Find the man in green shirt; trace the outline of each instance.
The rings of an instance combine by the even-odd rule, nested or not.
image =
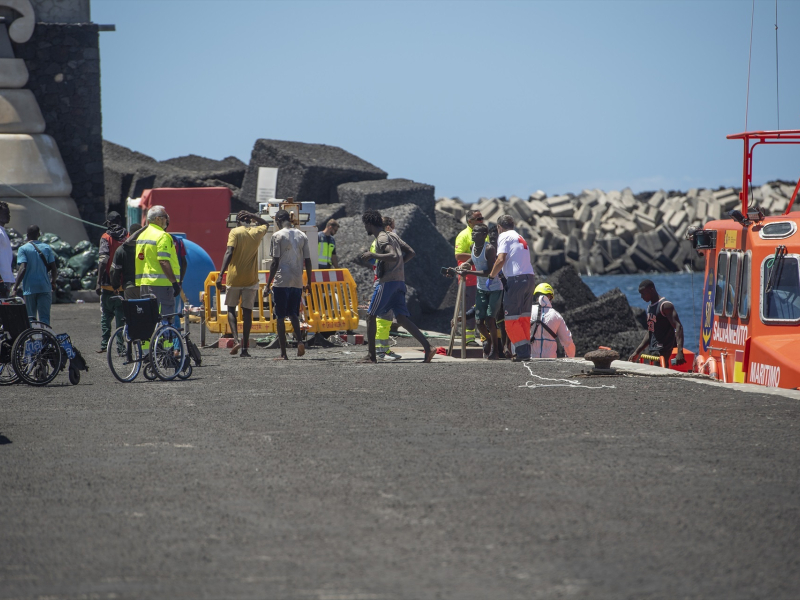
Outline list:
[[[471,210],[466,213],[467,227],[459,233],[455,241],[455,255],[458,266],[470,259],[473,241],[472,236],[473,226],[484,223],[484,218],[480,210]],[[476,276],[471,275],[466,276],[465,301],[467,311],[475,305],[477,286]],[[467,343],[473,342],[475,338],[475,316],[467,319],[466,325],[467,329],[466,334]]]

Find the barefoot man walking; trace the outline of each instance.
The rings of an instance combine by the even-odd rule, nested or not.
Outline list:
[[[433,358],[435,351],[425,337],[411,320],[405,301],[406,286],[404,279],[404,262],[400,239],[396,234],[385,232],[382,217],[377,211],[369,210],[362,215],[362,221],[368,234],[376,238],[376,251],[361,254],[362,261],[376,260],[376,275],[379,279],[375,284],[372,298],[368,309],[367,328],[369,343],[369,355],[363,361],[376,363],[376,323],[377,315],[393,311],[398,324],[406,329],[423,346],[425,363],[429,363]]]
[[[277,330],[281,353],[281,359],[288,360],[285,319],[289,318],[297,340],[297,356],[303,356],[306,347],[300,340],[301,329],[299,322],[299,311],[303,289],[309,286],[303,286],[303,268],[305,267],[308,284],[313,281],[308,239],[304,233],[293,226],[289,212],[282,209],[276,213],[274,219],[277,231],[272,237],[271,242],[272,259],[267,287],[272,289],[273,297],[273,306],[277,319]]]

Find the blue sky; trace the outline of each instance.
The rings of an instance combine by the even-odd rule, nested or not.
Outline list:
[[[557,2],[403,1],[115,0],[92,0],[93,21],[116,26],[117,32],[101,33],[104,138],[161,159],[192,153],[218,159],[232,154],[247,162],[255,139],[266,138],[338,145],[396,176],[435,185],[437,196],[458,196],[469,202],[484,196],[529,194],[541,188],[550,195],[589,188],[646,190],[739,185],[741,178],[741,145],[724,137],[744,130],[752,1],[563,1]],[[775,1],[756,1],[755,10],[748,129],[776,129]],[[778,1],[781,129],[800,127],[800,47],[800,2]],[[756,154],[755,183],[800,177],[800,151],[767,149]]]

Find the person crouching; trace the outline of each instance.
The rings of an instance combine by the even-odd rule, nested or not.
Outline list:
[[[554,291],[551,285],[543,282],[534,289],[534,298],[538,298],[538,303],[535,299],[532,307],[531,320],[531,358],[557,358],[557,347],[559,341],[566,356],[570,358],[575,357],[575,346],[570,332],[561,314],[551,306],[554,295]]]

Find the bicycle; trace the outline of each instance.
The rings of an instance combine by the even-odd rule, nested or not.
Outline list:
[[[160,315],[156,297],[151,297],[137,300],[125,300],[121,297],[114,297],[121,300],[126,323],[112,334],[107,346],[107,360],[109,367],[116,379],[123,383],[132,382],[139,374],[145,361],[145,378],[150,379],[160,379],[164,381],[170,381],[176,378],[187,379],[191,374],[191,364],[189,364],[184,336],[179,329],[170,324],[169,319],[181,313]],[[142,345],[143,339],[148,346],[144,352]]]

